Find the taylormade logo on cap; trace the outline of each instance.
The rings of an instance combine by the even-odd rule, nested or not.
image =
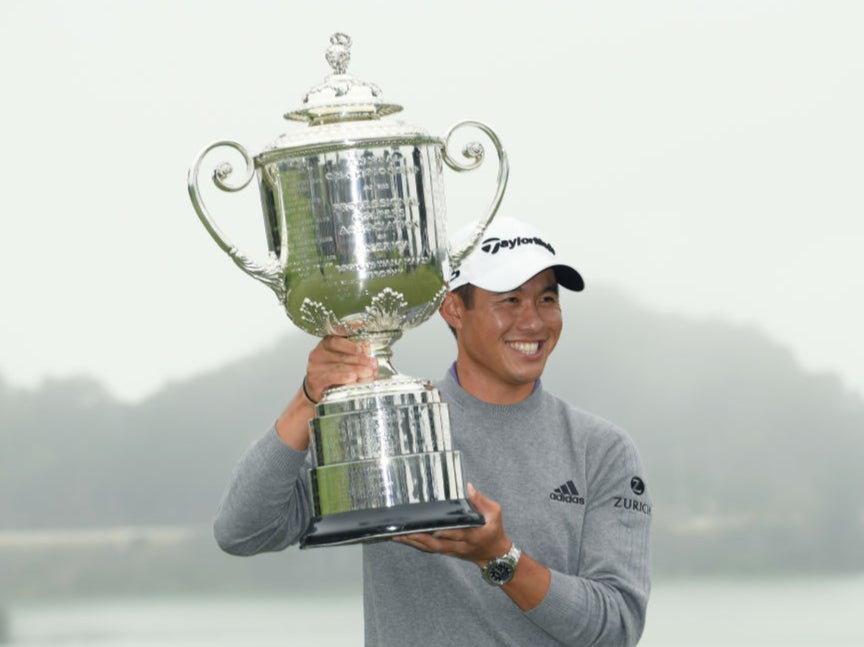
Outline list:
[[[547,269],[554,269],[556,279],[559,285],[574,291],[582,290],[584,286],[581,276],[567,261],[559,257],[554,247],[548,241],[547,235],[527,223],[508,217],[496,217],[481,236],[476,248],[464,258],[457,268],[451,270],[449,289],[454,290],[468,283],[482,289],[499,293],[514,290],[534,276]],[[463,228],[454,239],[460,245],[464,245],[470,237],[476,235],[478,224],[474,223]]]
[[[518,237],[510,239],[502,239],[495,237],[485,239],[480,246],[481,251],[492,254],[497,254],[500,249],[513,249],[522,245],[539,245],[547,249],[551,254],[555,255],[555,250],[550,244],[538,237]]]

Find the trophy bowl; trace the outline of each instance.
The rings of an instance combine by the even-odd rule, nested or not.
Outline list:
[[[452,449],[447,405],[427,381],[401,375],[391,366],[392,344],[407,330],[424,322],[437,310],[447,290],[446,278],[476,246],[503,199],[509,171],[508,159],[495,133],[478,121],[464,121],[453,126],[443,140],[417,127],[381,119],[402,107],[382,101],[380,88],[347,74],[351,40],[344,34],[333,34],[326,56],[333,73],[304,96],[302,108],[285,114],[286,119],[307,123],[306,129],[283,135],[253,158],[241,144],[225,140],[208,145],[196,157],[188,175],[189,196],[202,223],[216,243],[245,272],[272,289],[292,323],[314,336],[338,335],[369,343],[370,353],[378,360],[378,378],[371,382],[327,389],[310,424],[312,468],[309,472],[312,519],[300,547],[325,546],[375,540],[403,533],[482,525],[483,520],[466,500],[459,452]],[[212,175],[215,185],[225,191],[239,191],[258,178],[269,257],[261,263],[237,248],[216,225],[202,199],[198,179],[203,159],[219,146],[234,149],[243,157],[247,169],[238,180],[231,165],[219,163]],[[484,161],[484,148],[476,141],[465,146],[461,160],[449,153],[453,134],[464,127],[480,129],[496,147],[499,165],[496,190],[486,212],[469,239],[458,248],[449,248],[446,234],[443,165],[459,172],[475,169]]]

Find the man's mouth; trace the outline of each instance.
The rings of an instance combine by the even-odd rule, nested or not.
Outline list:
[[[526,355],[533,355],[538,352],[542,344],[539,340],[532,342],[508,342],[508,346],[520,353]]]

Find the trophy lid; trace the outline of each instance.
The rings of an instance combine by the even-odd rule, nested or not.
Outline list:
[[[330,39],[331,46],[327,49],[325,56],[333,71],[323,83],[311,88],[304,97],[302,108],[284,114],[285,119],[305,122],[312,126],[348,121],[372,120],[401,111],[403,106],[382,102],[380,88],[374,84],[358,80],[346,71],[350,60],[351,37],[343,33],[334,33]]]

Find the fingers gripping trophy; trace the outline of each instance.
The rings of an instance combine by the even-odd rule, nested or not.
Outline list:
[[[347,74],[351,40],[346,34],[333,34],[326,56],[333,73],[304,96],[301,108],[284,115],[286,119],[307,123],[306,128],[281,136],[253,159],[244,147],[233,141],[217,141],[200,151],[187,175],[190,197],[201,222],[220,248],[246,273],[271,288],[294,325],[315,336],[339,335],[367,342],[379,365],[376,381],[327,389],[310,424],[313,466],[309,473],[313,517],[300,547],[327,546],[374,540],[404,533],[482,525],[484,519],[467,503],[459,452],[452,449],[447,405],[427,381],[401,375],[391,366],[391,346],[403,332],[424,322],[436,311],[446,293],[446,279],[478,243],[502,200],[509,172],[508,160],[495,133],[482,123],[467,121],[454,125],[443,141],[405,123],[383,119],[403,108],[382,100],[380,88]],[[229,164],[217,164],[212,179],[218,188],[230,192],[242,190],[257,176],[270,257],[260,263],[238,249],[214,223],[199,191],[199,173],[204,157],[220,146],[236,150],[247,164],[239,180]],[[467,241],[457,249],[447,247],[442,165],[460,172],[475,169],[483,163],[484,147],[474,142],[463,148],[461,161],[452,156],[448,147],[455,131],[465,128],[479,128],[494,145],[498,156],[497,186],[485,216]]]

